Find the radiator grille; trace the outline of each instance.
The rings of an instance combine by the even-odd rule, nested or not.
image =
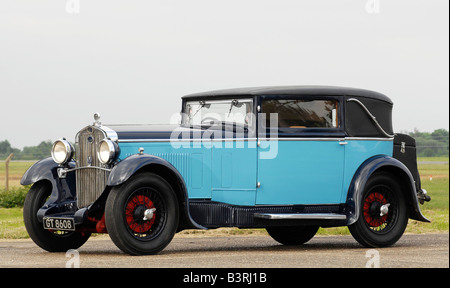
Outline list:
[[[76,139],[76,149],[75,159],[77,168],[84,168],[82,169],[76,170],[76,192],[78,208],[82,208],[87,206],[95,201],[101,195],[105,188],[109,174],[109,172],[104,170],[96,169],[94,168],[102,166],[98,159],[97,152],[99,142],[106,137],[106,133],[97,127],[89,126],[78,132]]]

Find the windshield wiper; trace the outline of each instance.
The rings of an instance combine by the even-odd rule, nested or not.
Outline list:
[[[206,105],[205,101],[199,101],[200,106],[191,117],[190,115],[189,118],[190,120],[194,118],[197,113],[204,107],[206,106]]]
[[[229,117],[231,112],[233,108],[234,107],[238,105],[239,104],[238,100],[234,99],[233,99],[231,103],[231,104],[227,118],[228,117]]]

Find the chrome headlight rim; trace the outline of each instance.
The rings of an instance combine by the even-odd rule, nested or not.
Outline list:
[[[64,164],[70,161],[72,158],[74,154],[74,149],[71,143],[66,140],[65,138],[62,138],[57,140],[53,143],[51,151],[51,155],[54,161],[59,164]]]
[[[105,165],[110,164],[114,161],[118,152],[118,148],[117,144],[110,139],[108,138],[104,138],[106,139],[101,140],[98,145],[97,155],[98,159],[101,163]]]

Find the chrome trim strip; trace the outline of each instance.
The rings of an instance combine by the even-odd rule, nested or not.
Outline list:
[[[166,139],[119,139],[118,142],[121,143],[134,143],[151,142],[171,142],[176,140]],[[210,140],[196,139],[191,139],[189,140],[185,140],[186,142],[189,141],[193,140],[200,141],[208,141]],[[180,140],[176,141],[179,142],[183,142]]]
[[[70,172],[83,169],[96,169],[105,171],[110,172],[111,172],[112,169],[110,169],[94,166],[86,166],[82,167],[79,167],[71,169],[63,169],[67,172]]]
[[[211,139],[212,142],[216,142],[229,141],[256,141],[259,139],[255,138],[223,138],[219,139]]]
[[[210,139],[128,139],[118,140],[119,143],[125,143],[160,142],[210,142],[233,141],[258,141],[256,140],[263,141],[347,141],[345,140],[352,141],[356,141],[354,140],[363,141],[393,141],[393,138],[383,138],[375,137],[377,138],[363,137],[352,137],[320,138],[297,138],[299,137],[293,138],[281,138],[277,137],[278,138],[240,138]]]
[[[361,137],[346,137],[345,140],[352,141],[393,141],[393,138],[379,138]]]
[[[66,168],[59,168],[57,169],[57,173],[60,178],[66,178],[67,173],[72,172],[77,170],[88,169],[95,169],[111,172],[112,169],[110,169],[94,166],[86,166],[82,167],[79,167],[70,169]]]
[[[346,215],[339,214],[333,213],[313,213],[303,214],[299,213],[281,214],[260,213],[256,213],[255,212],[254,217],[263,219],[276,220],[287,220],[291,219],[306,220],[346,220]]]
[[[393,141],[393,138],[368,137],[338,137],[332,138],[334,137],[327,137],[319,138],[321,137],[311,138],[302,138],[294,137],[292,138],[284,137],[282,138],[259,138],[260,141],[348,141],[356,140],[363,141]]]
[[[278,138],[273,137],[275,138],[259,138],[260,141],[343,141],[346,139],[343,137],[337,137],[333,138],[331,137],[327,137],[319,138],[321,137],[311,138],[303,138],[291,137],[293,138],[285,137],[281,138],[277,137]]]
[[[192,103],[192,102],[196,103],[201,102],[207,104],[231,104],[233,100],[237,100],[241,103],[253,103],[253,99],[249,98],[242,98],[242,99],[230,97],[230,98],[222,100],[189,100],[185,102],[188,103]]]
[[[213,142],[232,141],[257,141],[257,138],[234,138],[214,139],[205,138],[207,139],[202,139],[196,138],[198,139],[123,139],[119,139],[118,142],[121,143],[132,143],[153,142]]]
[[[362,102],[357,99],[353,98],[351,98],[346,101],[348,102],[355,102],[361,106],[372,120],[376,125],[379,130],[386,136],[392,138],[395,136],[389,134],[384,130],[376,119],[376,118],[368,109]]]

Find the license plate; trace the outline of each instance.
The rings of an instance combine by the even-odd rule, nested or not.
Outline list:
[[[75,226],[74,221],[72,218],[64,218],[44,217],[43,220],[43,224],[45,229],[58,230],[69,231],[73,231],[75,230]]]

